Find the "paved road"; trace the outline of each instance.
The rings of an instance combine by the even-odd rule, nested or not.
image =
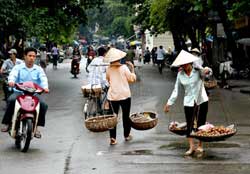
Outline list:
[[[157,111],[159,118],[159,122],[156,128],[146,131],[141,131],[131,130],[134,138],[131,142],[125,142],[122,136],[122,126],[121,121],[118,125],[118,145],[110,147],[108,139],[108,132],[100,133],[93,133],[88,131],[84,126],[83,121],[82,108],[84,100],[79,87],[84,83],[86,76],[83,68],[81,73],[78,79],[73,79],[69,71],[69,60],[64,61],[66,62],[59,64],[58,70],[52,70],[50,65],[47,70],[51,90],[50,94],[44,96],[49,106],[46,128],[42,130],[44,137],[40,140],[34,139],[27,154],[16,151],[13,141],[7,134],[0,133],[0,173],[16,174],[20,172],[26,174],[85,174],[136,173],[176,173],[180,174],[189,173],[198,173],[209,174],[217,172],[221,174],[250,173],[250,106],[250,95],[241,94],[237,89],[231,91],[220,89],[216,89],[211,92],[209,108],[208,121],[214,124],[229,124],[233,123],[237,124],[238,134],[224,142],[208,143],[205,144],[206,150],[204,156],[200,157],[195,156],[191,157],[182,156],[188,147],[184,137],[177,136],[168,131],[168,122],[175,120],[181,121],[184,117],[181,96],[177,101],[176,105],[172,108],[170,113],[165,114],[162,109],[173,88],[175,76],[171,71],[165,69],[163,75],[159,74],[156,67],[149,65],[142,65],[140,74],[143,79],[131,86],[133,98],[131,112],[146,111]],[[1,100],[1,116],[3,112],[4,104]],[[84,58],[82,61],[82,68],[84,65]]]

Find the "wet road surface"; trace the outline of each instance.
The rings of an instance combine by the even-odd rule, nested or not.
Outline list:
[[[118,124],[117,136],[118,144],[114,146],[109,145],[108,132],[98,133],[94,133],[87,130],[84,125],[84,121],[82,112],[84,100],[80,88],[86,78],[84,70],[84,59],[82,64],[81,73],[76,80],[69,72],[70,62],[71,61],[67,60],[59,65],[57,70],[52,70],[50,64],[47,70],[51,93],[44,96],[49,106],[46,123],[46,128],[42,129],[43,138],[40,140],[34,139],[31,143],[30,150],[26,153],[22,153],[15,149],[14,142],[7,134],[0,133],[0,173],[17,174],[17,173],[32,174],[93,174],[128,173],[174,173],[178,174],[191,173],[197,173],[210,174],[216,172],[222,174],[249,173],[250,171],[250,106],[250,96],[235,91],[231,91],[220,89],[215,89],[211,91],[209,107],[208,121],[217,125],[228,125],[232,123],[236,123],[238,131],[236,135],[225,141],[209,143],[205,143],[205,152],[203,155],[195,154],[190,157],[184,157],[184,153],[188,148],[185,137],[178,136],[168,131],[168,126],[169,122],[175,120],[184,121],[184,116],[181,95],[168,114],[163,113],[163,107],[173,88],[175,78],[175,74],[165,68],[163,75],[159,74],[156,67],[149,65],[143,65],[140,71],[141,81],[131,85],[132,95],[132,104],[131,113],[142,111],[154,111],[158,113],[159,121],[158,125],[153,129],[145,131],[132,130],[133,140],[129,142],[124,142],[122,125],[120,120]],[[1,118],[5,104],[1,101]]]

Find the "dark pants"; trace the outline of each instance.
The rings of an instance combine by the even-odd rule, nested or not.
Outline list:
[[[124,137],[128,137],[130,133],[131,129],[131,122],[129,117],[131,105],[131,98],[126,98],[128,99],[117,101],[111,101],[111,104],[113,108],[114,112],[114,113],[118,115],[119,111],[119,107],[121,106],[122,110],[122,116],[124,132]],[[114,128],[110,130],[110,138],[115,138],[116,140],[116,127],[114,127]]]
[[[8,99],[7,104],[7,108],[4,115],[2,122],[2,124],[7,124],[9,125],[11,123],[13,114],[14,114],[15,103],[16,99],[20,94],[20,93],[15,92],[17,93],[13,93]],[[45,115],[48,108],[47,104],[45,103],[40,95],[36,95],[37,99],[38,98],[40,102],[40,109],[39,113],[38,126],[45,126]]]
[[[158,68],[160,74],[162,74],[162,72],[164,65],[164,60],[157,60]]]
[[[86,72],[89,72],[88,69],[87,69],[89,64],[91,63],[92,59],[87,58],[86,67]]]
[[[196,116],[197,125],[197,129],[200,126],[205,124],[206,123],[206,119],[208,110],[208,102],[205,102],[198,106],[190,107],[185,106],[184,108],[186,120],[187,126],[187,132],[186,136],[189,137],[190,137],[190,133],[194,130],[194,118],[196,114],[197,118]]]
[[[74,66],[76,65],[77,66],[76,69],[77,72],[75,73],[79,73],[80,67],[80,60],[78,59],[72,59],[71,66],[71,72],[73,75],[74,71]]]
[[[8,96],[9,92],[10,94],[7,83],[5,82],[3,82],[3,88],[4,96],[4,100],[7,100]]]
[[[59,55],[53,55],[53,66],[57,67],[55,66],[57,66],[58,56]]]

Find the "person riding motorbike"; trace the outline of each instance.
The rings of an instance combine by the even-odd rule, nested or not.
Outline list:
[[[31,47],[27,47],[24,51],[24,63],[15,66],[10,73],[8,80],[9,85],[10,87],[14,87],[16,83],[20,83],[24,82],[31,81],[37,84],[43,88],[45,93],[49,92],[48,84],[48,80],[46,75],[43,69],[39,66],[35,64],[34,63],[36,58],[37,52],[36,48]],[[14,111],[16,98],[20,95],[22,95],[22,93],[14,88],[14,93],[8,98],[7,103],[7,108],[3,118],[2,123],[5,126],[0,130],[3,132],[8,132],[11,122]],[[36,95],[39,100],[40,104],[40,109],[38,122],[38,126],[45,126],[45,115],[48,107],[40,95]],[[41,138],[41,134],[38,128],[34,136],[37,138]]]
[[[74,47],[73,54],[72,52],[73,56],[71,64],[71,73],[74,74],[74,71],[73,71],[75,64],[77,67],[77,73],[78,71],[77,75],[80,71],[80,65],[81,55],[80,51],[78,47]]]
[[[17,53],[16,49],[12,49],[8,52],[10,56],[10,58],[6,60],[5,60],[0,70],[0,74],[2,75],[7,79],[10,72],[12,70],[14,66],[22,63],[23,61],[20,59],[16,58]],[[4,95],[5,98],[3,99],[6,101],[8,97],[8,85],[7,83],[3,83],[3,87]]]

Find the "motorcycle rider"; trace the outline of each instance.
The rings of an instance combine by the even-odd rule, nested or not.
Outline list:
[[[9,73],[15,65],[17,65],[23,63],[23,61],[22,60],[17,58],[16,55],[17,55],[17,51],[16,49],[12,49],[8,51],[8,52],[10,56],[10,58],[4,61],[4,62],[0,70],[0,74],[2,75],[3,73],[7,73],[8,76]],[[5,96],[4,100],[7,100],[8,86],[6,83],[3,83],[3,87],[4,95]]]
[[[76,63],[77,66],[78,73],[80,70],[80,66],[81,54],[79,48],[76,46],[75,46],[72,54],[73,56],[71,64],[71,73],[73,73],[73,68]]]
[[[37,51],[36,49],[31,47],[27,47],[24,51],[24,63],[15,66],[12,70],[9,76],[8,81],[10,87],[14,87],[16,83],[20,83],[24,82],[31,81],[37,84],[43,88],[46,94],[47,93],[49,92],[48,84],[48,80],[46,75],[43,69],[39,66],[35,64],[36,54],[37,56]],[[2,132],[6,132],[10,129],[9,128],[12,118],[14,111],[16,98],[20,95],[21,95],[20,91],[15,90],[15,91],[8,99],[7,104],[7,108],[3,118],[2,122],[5,126],[1,129]],[[45,115],[48,107],[46,103],[45,103],[40,95],[37,95],[38,100],[39,98],[40,104],[40,109],[38,122],[38,126],[44,126],[45,124]],[[41,134],[39,130],[37,128],[37,131],[34,136],[37,138],[41,138]]]

